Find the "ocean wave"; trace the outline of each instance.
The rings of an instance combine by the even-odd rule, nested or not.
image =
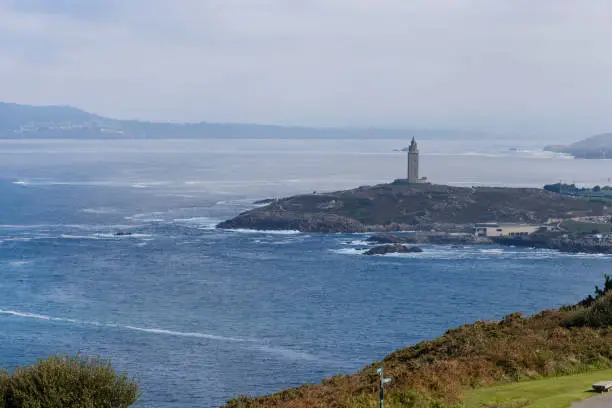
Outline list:
[[[333,252],[337,254],[348,255],[362,255],[367,251],[366,249],[346,248],[342,248],[340,249],[333,249],[329,251]]]
[[[214,230],[218,223],[222,222],[222,220],[209,217],[192,217],[188,218],[178,218],[173,220],[173,222],[183,226],[192,227],[208,230]]]
[[[81,240],[88,239],[95,240],[99,239],[99,237],[94,235],[77,235],[65,234],[61,234],[59,237],[62,239],[70,239]]]
[[[114,214],[118,212],[118,210],[114,208],[111,208],[102,207],[98,208],[86,208],[81,210],[81,212],[89,214]]]
[[[361,246],[372,245],[372,242],[371,242],[364,240],[354,240],[347,242],[343,242],[344,245],[352,245]]]
[[[301,234],[302,232],[295,230],[265,230],[245,229],[240,228],[238,229],[224,229],[227,231],[239,233],[258,234],[281,235],[292,235]]]
[[[153,236],[154,235],[142,233],[127,233],[119,234],[119,236],[116,232],[114,233],[96,233],[92,235],[93,237],[102,238],[118,239],[119,238],[149,238]]]
[[[540,260],[557,258],[561,257],[574,258],[610,258],[612,255],[606,254],[576,253],[564,253],[556,250],[540,249],[488,248],[482,248],[470,246],[465,246],[461,248],[454,248],[450,246],[442,245],[425,245],[420,247],[424,250],[420,253],[391,253],[378,256],[388,257],[438,260],[498,260],[505,259],[528,260]],[[367,250],[367,248],[344,247],[346,248],[330,249],[331,252],[343,255],[363,255]]]
[[[47,315],[10,310],[0,309],[0,315],[7,315],[24,318],[28,318],[48,321],[73,323],[75,324],[102,327],[117,328],[141,332],[153,334],[165,335],[181,337],[191,337],[204,338],[216,340],[239,342],[246,342],[252,340],[233,337],[221,336],[207,333],[195,332],[185,332],[169,330],[157,328],[149,328],[127,325],[122,325],[114,323],[104,323],[93,321],[86,321],[68,318],[54,317]]]
[[[144,327],[129,325],[125,325],[114,323],[105,323],[94,321],[87,321],[69,318],[55,317],[47,315],[3,309],[0,309],[0,315],[11,316],[20,318],[33,319],[50,322],[68,323],[77,325],[86,326],[104,327],[112,329],[128,330],[153,335],[157,335],[190,338],[196,338],[227,342],[244,343],[247,347],[268,353],[279,355],[286,359],[314,361],[320,360],[318,357],[306,352],[293,350],[268,344],[260,340],[246,338],[225,336],[202,332],[193,332],[181,331],[152,327]]]
[[[23,266],[32,263],[32,261],[20,260],[15,260],[11,261],[6,262],[11,266]]]

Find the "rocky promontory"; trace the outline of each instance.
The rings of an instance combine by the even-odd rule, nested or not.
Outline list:
[[[217,225],[218,228],[232,229],[239,228],[262,230],[298,230],[304,232],[345,233],[400,231],[424,231],[469,232],[473,223],[489,222],[541,224],[552,218],[567,218],[577,214],[586,215],[603,213],[604,205],[535,188],[471,187],[458,187],[430,184],[411,184],[402,179],[392,183],[360,187],[355,189],[326,193],[300,195],[274,200],[266,205],[255,208]]]

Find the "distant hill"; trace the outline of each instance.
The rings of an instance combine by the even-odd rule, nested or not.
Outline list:
[[[113,139],[120,138],[347,138],[397,138],[406,139],[413,136],[426,139],[441,138],[483,138],[487,135],[472,132],[450,130],[420,129],[333,128],[290,127],[270,125],[210,123],[205,122],[193,123],[179,123],[153,122],[134,120],[120,120],[103,117],[70,106],[34,106],[0,102],[0,139],[43,138],[76,138],[80,139],[95,138]]]
[[[545,146],[543,150],[569,154],[577,158],[594,159],[601,159],[612,158],[612,133],[601,134],[596,135],[569,145],[555,145]]]

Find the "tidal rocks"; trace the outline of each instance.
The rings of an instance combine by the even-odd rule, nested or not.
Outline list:
[[[387,244],[383,245],[375,246],[363,254],[366,255],[382,255],[392,253],[420,253],[424,251],[417,247],[410,247],[400,244]]]

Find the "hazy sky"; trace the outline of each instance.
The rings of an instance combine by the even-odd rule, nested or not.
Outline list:
[[[113,117],[181,121],[249,122],[310,125],[457,128],[553,135],[559,133],[583,136],[612,129],[612,1],[603,0],[241,0],[0,0],[0,100],[37,104],[68,104]]]

